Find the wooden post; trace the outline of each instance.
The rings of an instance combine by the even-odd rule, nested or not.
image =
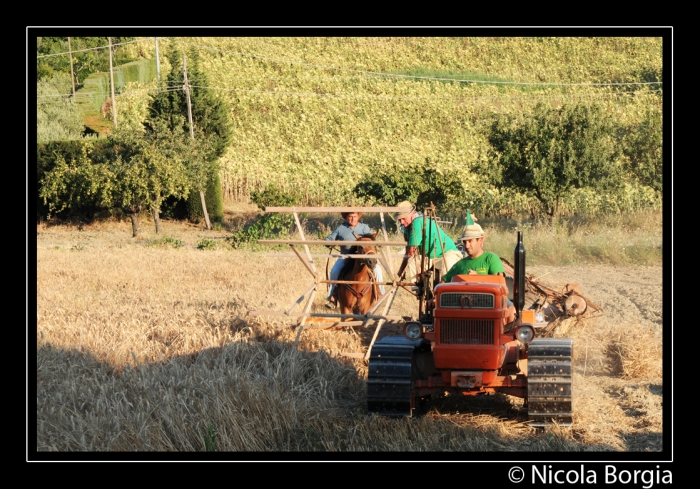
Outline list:
[[[75,80],[73,62],[71,46],[71,39],[72,38],[68,37],[68,45],[70,61],[71,70],[72,92],[73,98],[75,98]]]
[[[393,285],[389,292],[388,292],[384,295],[378,300],[377,301],[367,313],[369,315],[374,315],[376,311],[383,302],[388,298],[391,293],[391,292],[396,286],[397,285]]]
[[[299,319],[298,326],[303,326],[304,323],[308,316],[304,314],[309,312],[313,303],[315,296],[317,292],[316,287],[314,287],[308,300],[303,311],[304,316],[303,314]]]
[[[190,90],[188,82],[186,62],[186,55],[183,55],[184,90],[186,94],[187,105],[188,109],[188,117],[190,133],[191,139],[194,139],[193,128],[193,122],[192,115],[190,94]],[[207,211],[205,199],[204,190],[200,188],[199,193],[207,230],[211,230],[211,225]]]
[[[303,300],[316,286],[316,284],[315,284],[305,291],[302,295],[294,304],[294,305],[289,308],[286,312],[286,314],[290,314]]]
[[[316,276],[316,269],[315,264],[309,250],[308,245],[304,244],[305,249],[309,263],[314,273],[314,276]],[[293,212],[297,228],[302,239],[305,241],[305,237],[296,211]]]
[[[392,273],[393,267],[393,261],[391,257],[390,253],[385,253],[384,257],[387,262],[386,268],[388,267],[387,271],[390,279],[394,280],[393,271]],[[380,208],[380,212],[379,212],[382,229],[383,235],[385,241],[389,241],[388,235],[384,218],[383,212]],[[381,249],[382,253],[385,250]]]
[[[308,262],[304,259],[296,249],[293,244],[290,244],[290,246],[294,252],[316,280],[317,274],[315,270],[311,268],[311,267]],[[313,263],[311,260],[311,264],[313,265]],[[308,246],[307,248],[307,253],[308,251]]]
[[[117,115],[115,94],[114,83],[113,67],[112,54],[112,46],[111,37],[109,37],[109,55],[110,69],[111,91],[112,105],[113,123],[116,130],[117,127]]]
[[[304,326],[299,324],[297,333],[294,345],[296,349],[297,348]]]
[[[155,37],[155,46],[156,66],[157,76],[158,88],[160,91],[160,67],[159,54],[158,37]]]
[[[441,247],[442,257],[443,262],[442,266],[445,273],[449,271],[445,269],[445,253],[444,244],[440,235],[440,229],[434,205],[431,201],[431,212],[435,220],[436,227],[437,233],[437,237]],[[436,276],[433,281],[433,285],[440,282],[441,276],[442,274],[439,269],[436,268]]]
[[[186,55],[183,54],[183,71],[184,83],[183,87],[186,95],[188,114],[189,128],[191,139],[194,139],[193,128],[193,123],[191,106],[190,91],[188,81],[186,61]]]
[[[377,323],[375,331],[365,356],[365,360],[368,361],[370,357],[371,351],[374,344],[382,326],[385,321],[384,319],[380,319]],[[390,299],[385,307],[383,315],[385,316],[393,303],[394,299],[395,299],[398,288],[394,287],[387,295],[391,294]]]

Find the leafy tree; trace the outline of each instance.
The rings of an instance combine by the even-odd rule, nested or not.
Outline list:
[[[186,197],[190,190],[191,178],[186,165],[187,158],[208,152],[206,141],[198,142],[190,140],[179,125],[170,130],[166,121],[156,119],[151,121],[153,131],[141,134],[128,130],[117,130],[111,138],[113,142],[113,153],[106,162],[109,171],[110,179],[106,182],[105,203],[110,208],[121,208],[132,219],[132,229],[134,238],[139,234],[138,218],[141,210],[149,209],[153,215],[157,234],[161,231],[159,213],[164,200],[171,196],[178,198]]]
[[[294,219],[291,215],[282,213],[265,213],[260,216],[250,225],[235,232],[227,239],[233,248],[238,248],[244,245],[253,243],[260,239],[267,239],[276,236],[280,233],[286,233],[290,231],[294,225]],[[302,198],[301,192],[296,191],[286,192],[275,186],[270,186],[252,193],[252,199],[263,212],[267,206],[292,206],[299,202]]]
[[[636,127],[626,132],[622,138],[622,149],[629,162],[629,172],[638,182],[655,190],[661,192],[663,188],[663,143],[662,114],[660,110],[647,110],[641,123]]]
[[[394,205],[400,201],[407,200],[415,204],[418,209],[429,206],[432,202],[437,208],[442,208],[454,197],[459,195],[462,191],[462,185],[459,179],[455,174],[439,172],[433,168],[428,158],[425,166],[421,171],[411,172],[402,172],[371,175],[366,179],[356,185],[353,191],[356,196],[387,205]]]
[[[92,148],[91,143],[86,143],[79,148],[78,154],[67,161],[63,155],[59,153],[52,168],[44,174],[40,181],[39,196],[48,208],[48,217],[61,212],[68,207],[79,207],[86,204],[100,203],[104,201],[104,187],[103,183],[108,177],[105,166],[93,165],[90,155]]]
[[[148,117],[145,124],[147,131],[153,132],[155,128],[151,120],[157,118],[163,119],[171,129],[180,128],[191,133],[194,140],[205,139],[207,152],[203,154],[191,155],[186,162],[195,189],[199,191],[202,211],[209,227],[207,208],[213,205],[217,208],[215,219],[223,220],[223,204],[218,176],[218,160],[225,152],[231,140],[233,133],[226,103],[218,94],[210,90],[206,75],[199,67],[199,55],[193,50],[186,55],[187,82],[190,87],[190,102],[188,107],[187,95],[184,90],[162,90],[153,97]],[[185,59],[182,52],[175,50],[168,56],[172,68],[167,80],[167,87],[181,87],[185,82]],[[215,203],[207,203],[204,194],[209,188],[208,194],[216,197]],[[188,116],[191,107],[192,127],[190,127]]]
[[[98,147],[101,141],[93,138],[87,139],[59,140],[42,143],[37,143],[36,162],[36,189],[37,205],[36,210],[37,222],[49,218],[52,212],[57,215],[56,211],[50,209],[40,194],[42,189],[42,182],[47,172],[49,172],[55,167],[59,160],[58,155],[62,156],[63,163],[83,157],[83,153],[93,151],[93,147]],[[75,217],[86,218],[93,217],[99,208],[99,202],[94,199],[90,202],[85,202],[81,205],[72,206],[60,213],[69,217]]]
[[[161,205],[170,195],[179,198],[186,197],[190,189],[191,178],[185,163],[187,157],[207,154],[210,150],[206,140],[199,142],[191,140],[180,126],[171,131],[164,121],[152,120],[154,131],[150,133],[141,133],[131,130],[118,129],[110,138],[107,149],[102,153],[89,155],[87,151],[68,162],[60,157],[52,170],[46,173],[42,181],[41,195],[51,212],[59,212],[68,206],[80,204],[84,198],[94,198],[104,207],[121,210],[131,218],[133,237],[137,237],[140,231],[139,218],[141,210],[152,210],[157,232],[161,230],[159,215]]]
[[[487,137],[491,147],[491,165],[488,169],[488,175],[494,184],[523,192],[539,201],[542,211],[552,219],[558,217],[563,196],[573,189],[588,188],[609,189],[619,186],[621,179],[621,170],[618,159],[619,151],[616,145],[611,121],[597,106],[577,105],[566,105],[559,109],[537,104],[532,116],[520,118],[501,114],[496,115],[490,125]]]

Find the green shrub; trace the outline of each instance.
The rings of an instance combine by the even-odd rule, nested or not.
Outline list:
[[[203,239],[198,241],[196,247],[201,250],[212,250],[217,248],[217,245],[216,241],[209,239]]]
[[[208,184],[205,193],[205,202],[210,221],[213,223],[222,223],[224,216],[224,208],[220,176],[214,175]],[[191,191],[187,199],[188,218],[195,222],[201,221],[204,217],[199,191]]]

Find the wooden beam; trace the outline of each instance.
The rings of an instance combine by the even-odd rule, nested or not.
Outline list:
[[[390,280],[394,280],[394,275],[392,271],[393,267],[393,261],[389,253],[385,253],[384,248],[380,248],[380,254],[384,259],[380,261],[385,270],[389,276]],[[380,217],[381,225],[383,236],[385,241],[389,242],[388,234],[386,228],[383,212],[380,212]]]
[[[316,288],[316,284],[314,283],[302,296],[297,299],[297,301],[284,313],[288,315],[303,301],[303,300],[310,292]]]
[[[405,321],[405,317],[401,316],[366,315],[352,314],[328,313],[293,313],[287,314],[284,312],[263,310],[257,311],[248,311],[246,315],[253,316],[276,316],[299,317],[304,317],[311,318],[315,317],[322,318],[350,318],[362,320],[371,319],[390,321]]]
[[[363,324],[363,321],[343,321],[325,322],[315,321],[311,318],[307,318],[307,321],[304,328],[311,329],[327,329],[344,326],[354,327],[355,326],[359,326]]]
[[[305,250],[310,266],[313,271],[314,276],[316,276],[316,269],[314,261],[311,256],[310,251],[307,244],[304,246]],[[306,241],[298,216],[296,212],[294,212],[294,216],[298,231],[300,235],[302,240]]]
[[[385,321],[380,319],[376,327],[371,341],[365,356],[365,360],[369,361],[370,356],[372,348],[378,336],[382,326]],[[391,295],[390,299],[387,303],[384,310],[385,313],[389,311],[397,294],[398,288],[394,288],[386,295]]]
[[[385,294],[375,302],[372,306],[367,312],[367,314],[374,314],[381,304],[391,295],[393,288],[392,286],[392,289]]]
[[[270,206],[265,208],[265,212],[286,212],[290,213],[299,212],[335,213],[348,212],[376,213],[387,212],[394,212],[405,211],[405,208],[395,207],[352,207],[348,206],[330,207],[276,207]]]
[[[298,347],[299,340],[302,332],[304,328],[304,325],[299,325],[297,334],[295,339],[295,343],[294,344],[295,348]]]
[[[312,245],[335,246],[354,246],[356,242],[350,241],[313,240],[303,240],[295,239],[283,240],[259,239],[258,244],[295,244]],[[406,242],[402,241],[365,241],[362,243],[377,246],[389,246],[406,247]]]
[[[334,254],[311,254],[312,257],[317,258],[346,258],[350,255]],[[299,256],[294,254],[288,253],[267,253],[264,257],[290,257]],[[359,254],[357,255],[351,255],[353,259],[358,258],[371,258],[376,257],[379,259],[383,258],[383,255],[379,256],[375,254]],[[404,258],[402,257],[408,256],[401,253],[394,254],[389,255]]]
[[[299,258],[315,279],[317,278],[317,274],[316,274],[315,270],[312,269],[307,262],[300,254],[293,245],[290,244],[290,246],[294,252]]]
[[[312,291],[304,308],[304,310],[299,319],[298,326],[303,327],[305,321],[310,314],[307,314],[310,310],[317,292],[315,287]]]

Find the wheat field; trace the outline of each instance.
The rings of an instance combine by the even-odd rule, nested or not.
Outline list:
[[[366,363],[362,357],[374,332],[371,328],[305,329],[300,335],[292,320],[277,316],[250,316],[249,311],[285,311],[314,281],[297,258],[269,257],[265,253],[230,249],[225,243],[226,231],[206,231],[195,225],[165,220],[163,233],[157,236],[146,224],[139,240],[130,238],[130,223],[113,221],[78,227],[37,225],[36,410],[36,452],[151,452],[252,453],[252,457],[297,459],[303,451],[360,459],[392,458],[401,453],[482,452],[659,452],[663,450],[661,287],[660,268],[626,269],[631,281],[650,276],[649,290],[658,290],[658,311],[625,318],[610,314],[574,325],[566,334],[575,339],[575,419],[570,429],[555,426],[541,431],[528,426],[523,400],[504,395],[462,398],[448,395],[434,400],[425,416],[400,419],[366,415]],[[391,314],[416,315],[417,300],[400,290]],[[324,289],[316,297],[312,311],[323,312]],[[608,308],[608,303],[589,286],[583,290]],[[567,279],[576,269],[559,270],[559,278]],[[217,244],[202,250],[197,246],[203,239]],[[557,270],[552,270],[548,278],[557,281]],[[322,270],[326,261],[318,259],[317,266]]]

